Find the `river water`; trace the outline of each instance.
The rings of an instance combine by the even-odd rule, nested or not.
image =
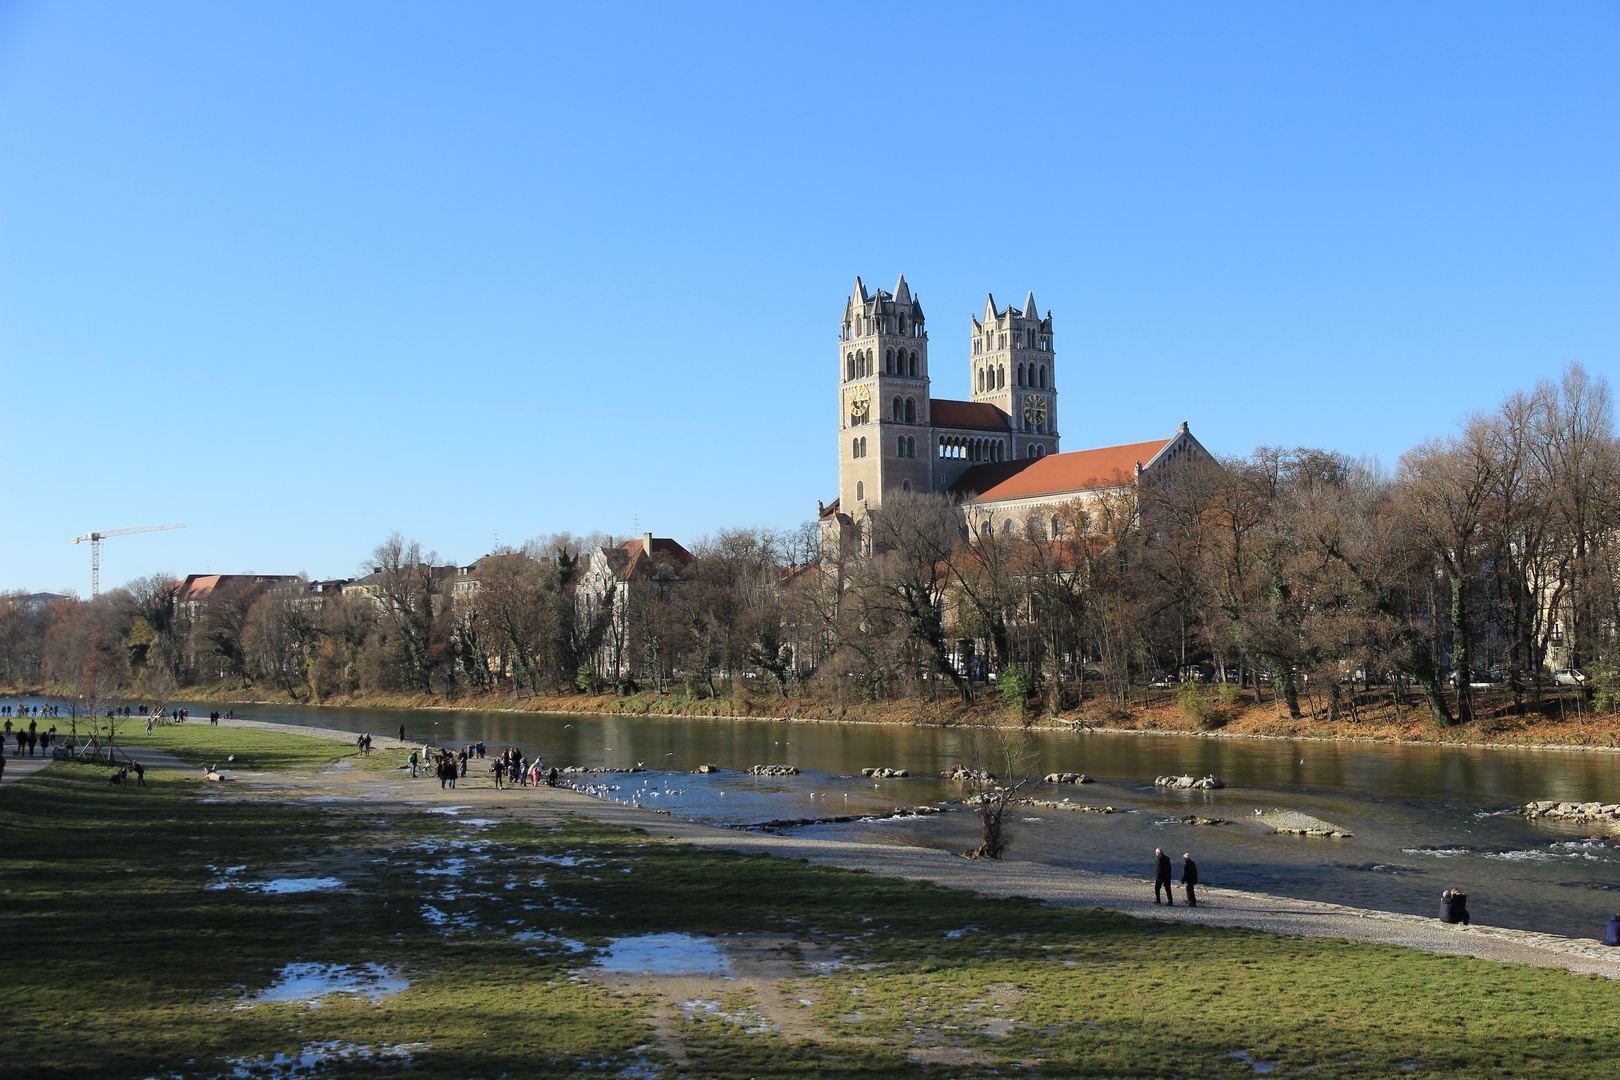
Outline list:
[[[1475,922],[1584,937],[1600,935],[1608,914],[1620,909],[1620,836],[1605,829],[1540,822],[1509,813],[1512,807],[1536,799],[1620,801],[1620,754],[1040,731],[1033,734],[1029,796],[1112,806],[1125,812],[1106,815],[1019,807],[1007,857],[1150,877],[1153,848],[1192,853],[1206,884],[1428,915],[1446,886],[1466,890]],[[456,711],[384,710],[267,705],[234,707],[238,717],[393,735],[403,723],[409,738],[453,745],[482,739],[492,751],[513,744],[550,766],[645,767],[646,772],[586,778],[613,788],[606,795],[696,820],[733,826],[775,819],[861,814],[962,798],[962,787],[938,775],[971,756],[970,735],[958,729],[851,724]],[[955,805],[950,812],[928,817],[800,827],[802,834],[961,851],[977,845],[977,816]],[[1354,832],[1344,839],[1275,835],[1253,820],[1256,811],[1295,809]],[[1153,786],[1156,775],[1216,775],[1229,786],[1213,792],[1163,791]],[[789,764],[803,771],[797,776],[767,780],[738,773],[754,764]],[[1097,782],[1079,786],[1041,784],[1040,774],[1083,771]],[[870,780],[858,775],[863,767],[907,768],[908,779]],[[1221,826],[1185,826],[1175,819],[1192,813],[1229,820]],[[689,769],[711,762],[726,772],[694,776]]]

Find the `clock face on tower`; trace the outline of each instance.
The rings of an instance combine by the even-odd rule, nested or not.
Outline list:
[[[850,393],[849,399],[850,409],[850,422],[852,426],[867,422],[870,408],[870,391],[865,387],[856,387]]]
[[[1024,401],[1024,418],[1027,425],[1038,426],[1045,423],[1047,414],[1046,403],[1042,395],[1028,395]]]

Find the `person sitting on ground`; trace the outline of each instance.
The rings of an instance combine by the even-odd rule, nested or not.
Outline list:
[[[1466,906],[1466,896],[1460,889],[1452,888],[1442,892],[1440,918],[1443,923],[1469,925],[1470,921],[1470,915]]]
[[[1620,912],[1610,916],[1607,925],[1606,931],[1601,943],[1606,946],[1620,946]]]

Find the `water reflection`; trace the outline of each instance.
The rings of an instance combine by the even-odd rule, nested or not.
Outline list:
[[[1432,914],[1444,887],[1465,887],[1478,922],[1593,937],[1620,902],[1620,851],[1610,834],[1498,812],[1533,799],[1620,801],[1620,754],[1044,732],[1033,736],[1036,776],[1053,771],[1085,772],[1098,780],[1082,787],[1035,784],[1032,795],[1110,805],[1129,812],[1105,815],[1032,808],[1016,821],[1012,856],[1115,873],[1145,874],[1154,847],[1194,852],[1206,882],[1383,909]],[[937,775],[964,760],[964,734],[958,730],[867,725],[511,713],[240,706],[237,716],[391,734],[403,723],[410,738],[449,744],[483,740],[493,748],[515,745],[549,764],[628,768],[642,762],[648,772],[590,777],[611,796],[698,820],[731,825],[775,819],[880,813],[894,807],[959,800],[963,790]],[[976,821],[959,810],[926,818],[809,827],[807,834],[960,850],[977,846]],[[1272,835],[1251,819],[1273,807],[1299,811],[1350,830],[1353,840]],[[1230,786],[1217,792],[1155,790],[1152,778],[1169,773],[1218,776]],[[791,764],[803,771],[793,778],[752,778],[737,771],[756,764]],[[908,768],[911,778],[876,780],[858,775],[866,767]],[[1188,826],[1174,820],[1192,813],[1229,820],[1223,826]],[[706,761],[728,770],[711,776],[688,772]]]

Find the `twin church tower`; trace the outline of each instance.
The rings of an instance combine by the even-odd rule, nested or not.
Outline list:
[[[838,504],[823,511],[858,517],[881,506],[884,496],[895,491],[944,492],[952,489],[968,470],[981,463],[1026,462],[1059,452],[1052,315],[1040,316],[1031,292],[1020,308],[999,309],[988,296],[982,317],[971,317],[969,358],[970,394],[968,401],[931,398],[926,320],[919,300],[901,275],[892,293],[880,289],[869,292],[858,277],[844,311],[840,335],[840,480]]]

